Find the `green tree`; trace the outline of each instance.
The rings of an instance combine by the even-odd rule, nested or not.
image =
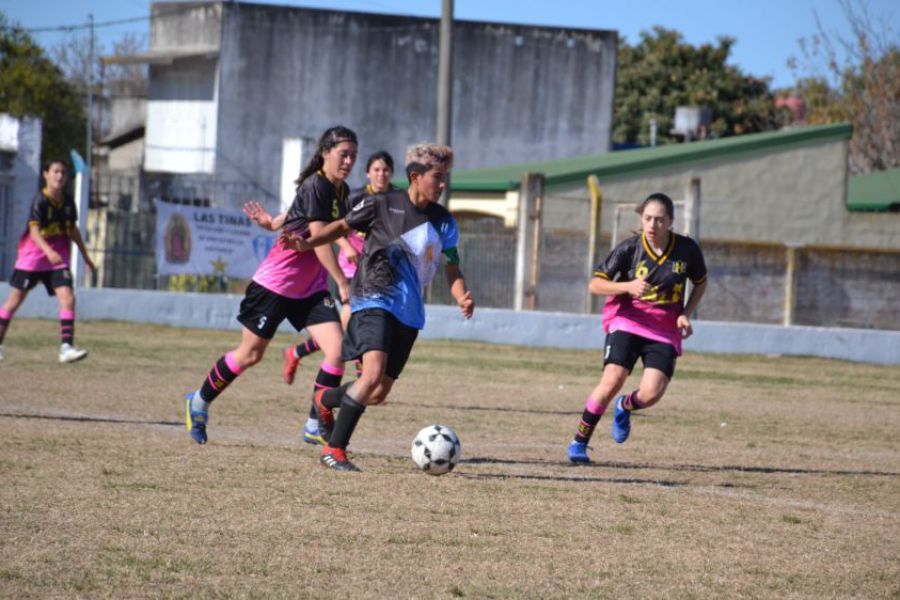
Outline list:
[[[675,108],[679,106],[703,106],[713,110],[712,134],[719,137],[775,129],[780,123],[767,78],[757,78],[743,74],[737,67],[726,64],[735,40],[728,37],[719,37],[716,44],[691,45],[685,42],[679,32],[657,26],[651,31],[642,31],[639,44],[632,46],[622,39],[619,43],[613,141],[620,143],[648,143],[650,120],[657,119],[657,143],[666,143],[672,140],[670,133],[674,123]]]
[[[0,111],[19,117],[34,116],[43,120],[42,160],[51,157],[68,157],[69,150],[74,148],[85,156],[86,119],[83,100],[72,85],[66,80],[61,70],[53,64],[31,37],[17,25],[11,25],[5,15],[0,11]]]

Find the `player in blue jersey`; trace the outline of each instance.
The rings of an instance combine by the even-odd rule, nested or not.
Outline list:
[[[656,193],[647,197],[636,209],[641,218],[641,233],[620,243],[595,270],[589,288],[592,294],[608,296],[603,311],[603,326],[606,336],[603,373],[600,382],[589,395],[573,441],[568,445],[568,458],[574,463],[588,463],[588,443],[597,424],[610,403],[616,397],[612,423],[612,438],[620,444],[630,435],[630,416],[632,412],[652,406],[661,399],[674,373],[676,360],[682,351],[682,340],[693,334],[690,316],[696,309],[707,287],[707,270],[701,249],[694,240],[671,231],[674,215],[674,204],[666,194]],[[644,367],[639,387],[628,394],[616,398],[639,357]],[[685,304],[686,283],[689,279],[693,284],[693,291]]]
[[[292,233],[282,233],[282,239],[297,250],[306,250],[335,240],[351,230],[366,232],[366,240],[350,290],[351,317],[342,347],[342,358],[346,360],[363,359],[362,377],[353,382],[315,395],[321,429],[328,442],[321,451],[320,461],[323,466],[342,471],[358,471],[345,452],[357,423],[368,406],[383,403],[406,364],[419,331],[425,324],[423,292],[437,271],[442,253],[446,256],[446,276],[453,296],[467,319],[473,315],[474,302],[459,268],[457,225],[448,210],[437,203],[446,185],[453,158],[452,150],[446,146],[425,143],[410,147],[405,158],[409,188],[366,197],[345,216],[307,239]],[[336,421],[333,410],[339,409]]]

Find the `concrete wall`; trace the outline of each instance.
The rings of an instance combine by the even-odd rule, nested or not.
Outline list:
[[[223,5],[223,33],[220,57],[220,88],[216,175],[219,180],[244,180],[249,174],[277,197],[281,176],[281,154],[284,138],[317,138],[326,127],[339,123],[353,128],[360,135],[360,160],[381,147],[390,151],[401,164],[406,145],[435,137],[436,86],[439,21],[431,19],[229,3]],[[454,26],[453,144],[457,153],[457,168],[492,166],[608,151],[611,132],[617,37],[615,32],[499,25],[457,21]],[[354,185],[363,182],[363,169],[358,165],[350,181]]]
[[[695,334],[685,344],[686,351],[743,354],[804,355],[900,366],[900,332],[745,324],[695,321]],[[475,319],[463,321],[457,308],[431,305],[427,307],[428,323],[422,335],[423,339],[452,339],[481,341],[489,343],[584,349],[601,349],[604,340],[599,316],[538,312],[519,312],[496,309],[477,309]],[[78,315],[80,320],[107,319],[160,324],[172,326],[236,330],[240,327],[235,318],[241,298],[235,295],[181,294],[163,292],[105,289],[80,289],[78,293]],[[38,290],[29,297],[18,313],[19,317],[57,319],[57,301]],[[8,284],[0,283],[0,297],[6,297],[9,291]],[[282,330],[292,331],[286,323]],[[80,329],[83,335],[88,325]]]
[[[219,48],[221,37],[222,3],[173,2],[151,3],[150,51],[205,49]]]
[[[40,119],[32,118],[15,119],[7,115],[0,115],[5,121],[4,128],[9,130],[10,139],[4,142],[4,151],[12,154],[9,171],[3,171],[0,175],[8,189],[7,206],[0,206],[0,218],[4,218],[0,225],[3,239],[2,258],[3,262],[0,266],[0,275],[7,277],[11,274],[16,258],[18,239],[26,228],[31,202],[40,185],[40,167],[42,140],[42,123]]]

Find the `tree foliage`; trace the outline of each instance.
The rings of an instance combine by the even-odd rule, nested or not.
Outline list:
[[[10,24],[4,14],[0,11],[0,111],[17,117],[34,116],[43,120],[42,160],[51,157],[67,157],[70,149],[76,149],[84,156],[86,129],[86,119],[83,99],[73,85],[67,81],[61,70],[46,57],[43,51],[26,32],[19,27]]]
[[[889,20],[873,19],[864,4],[855,5],[846,0],[841,4],[851,30],[850,39],[827,33],[817,20],[817,35],[800,41],[801,56],[806,61],[802,68],[797,58],[792,58],[790,62],[795,74],[805,71],[797,80],[795,92],[804,98],[807,105],[806,121],[813,124],[830,123],[846,121],[852,123],[854,130],[849,146],[849,168],[854,174],[900,167],[900,37],[889,26]]]
[[[642,31],[640,42],[631,47],[622,39],[619,44],[616,88],[614,142],[648,144],[650,119],[657,119],[657,143],[665,143],[671,140],[670,132],[674,123],[675,109],[679,106],[705,106],[713,110],[712,134],[719,137],[768,130],[779,126],[779,121],[767,78],[757,78],[744,74],[737,67],[727,64],[735,39],[727,37],[719,37],[716,44],[689,45],[679,32],[657,26],[651,31]]]

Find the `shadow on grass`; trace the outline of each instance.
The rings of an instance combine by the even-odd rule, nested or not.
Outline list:
[[[758,466],[732,465],[660,465],[645,463],[629,463],[604,461],[568,466],[579,469],[591,469],[598,468],[628,470],[651,470],[710,473],[725,472],[775,474],[806,475],[870,476],[897,477],[900,473],[893,472],[862,470],[837,470]],[[507,459],[487,457],[474,457],[461,460],[460,464],[514,465],[518,464],[529,465],[553,465],[559,463],[555,461],[524,459]]]
[[[607,483],[632,485],[641,484],[675,488],[689,486],[689,483],[657,479],[623,478],[584,476],[585,477],[554,475],[516,474],[500,473],[492,474],[480,473],[459,473],[463,477],[469,479],[516,479],[540,481],[586,483]],[[738,487],[730,484],[725,484],[719,487]]]
[[[184,422],[129,419],[110,417],[84,416],[58,415],[34,414],[12,413],[0,413],[0,418],[42,419],[47,420],[78,422],[97,423],[131,424],[184,427]]]

